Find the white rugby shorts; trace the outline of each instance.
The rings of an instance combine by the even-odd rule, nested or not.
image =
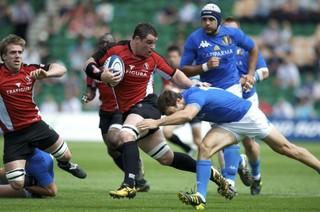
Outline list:
[[[246,113],[242,119],[236,122],[227,123],[215,125],[215,127],[219,127],[228,131],[234,134],[236,138],[237,142],[241,141],[243,137],[247,136],[252,138],[256,137],[260,139],[262,139],[269,135],[270,132],[274,126],[273,125],[267,118],[263,112],[258,108],[254,106],[251,106],[247,113]]]

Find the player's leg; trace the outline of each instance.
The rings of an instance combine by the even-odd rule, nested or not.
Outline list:
[[[188,155],[184,153],[177,152],[173,152],[165,141],[162,135],[160,129],[158,131],[139,141],[139,147],[146,153],[153,158],[157,160],[160,164],[172,167],[183,171],[187,171],[191,172],[196,173],[196,162],[193,158]],[[233,190],[227,190],[230,188],[225,188],[224,186],[227,182],[217,170],[212,167],[209,172],[210,176],[210,180],[216,183],[220,189],[225,190],[221,195],[231,200],[234,195]]]
[[[317,158],[310,152],[306,149],[302,147],[296,145],[290,142],[274,127],[273,126],[269,134],[264,138],[263,139],[272,149],[280,154],[285,155],[290,158],[297,160],[306,165],[312,168],[318,172],[320,175],[320,162],[318,158]]]
[[[260,145],[256,142],[254,138],[246,137],[245,137],[242,142],[245,149],[245,152],[248,157],[251,170],[252,178],[252,183],[250,187],[251,193],[253,195],[257,195],[260,193],[262,184],[261,180],[260,163]]]
[[[86,172],[76,164],[70,162],[72,155],[67,145],[59,135],[50,127],[45,122],[41,121],[35,126],[36,134],[36,139],[33,140],[32,144],[40,149],[45,151],[49,153],[56,158],[59,167],[64,170],[77,177],[82,179],[86,177]]]
[[[240,147],[237,143],[237,145],[232,145],[227,147],[223,149],[224,161],[224,167],[222,167],[222,173],[223,175],[232,186],[233,187],[235,187],[235,180],[237,173],[238,168],[241,161],[240,151]]]
[[[200,207],[204,206],[206,202],[207,188],[210,177],[211,162],[211,158],[213,154],[214,154],[224,147],[235,143],[236,140],[235,135],[221,128],[212,128],[206,135],[203,140],[203,141],[199,146],[199,152],[196,170],[197,172],[197,191],[195,194],[191,194],[184,192],[179,194],[180,200],[187,204],[189,204],[195,207]],[[229,186],[229,184],[225,184],[224,186]]]
[[[33,140],[34,130],[34,126],[16,132],[8,133],[4,134],[4,151],[3,158],[4,170],[1,171],[2,177],[4,174],[7,181],[14,190],[22,190],[25,186],[29,184],[28,178],[25,177],[25,169],[26,159],[33,153],[34,149],[28,142]]]
[[[123,142],[122,149],[122,155],[124,174],[124,178],[120,188],[109,192],[110,196],[114,198],[134,198],[136,194],[136,182],[137,176],[139,172],[139,152],[137,144],[137,140],[140,135],[139,131],[136,126],[137,123],[144,119],[142,116],[134,113],[130,113],[125,119],[124,123],[120,131],[119,138],[122,144]]]
[[[189,152],[191,151],[191,147],[183,142],[181,140],[177,135],[173,133],[173,130],[177,128],[177,125],[168,125],[170,126],[165,126],[162,128],[164,136],[168,141],[180,147],[183,151],[188,153]]]

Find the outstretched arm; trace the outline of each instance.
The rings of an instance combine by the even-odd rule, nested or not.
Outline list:
[[[197,107],[193,105],[187,105],[184,109],[176,112],[171,115],[163,117],[163,118],[155,120],[153,119],[146,119],[138,123],[137,126],[140,130],[140,131],[145,130],[152,129],[156,128],[160,126],[173,125],[183,124],[184,123],[189,122],[196,116],[199,111],[198,107]]]

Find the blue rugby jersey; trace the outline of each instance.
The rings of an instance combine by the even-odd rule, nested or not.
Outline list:
[[[248,64],[249,52],[241,48],[238,48],[237,51],[237,67],[239,72],[239,76],[244,75],[248,73]],[[256,68],[256,70],[260,69],[261,68],[267,68],[266,62],[265,61],[261,53],[262,52],[259,52],[258,57]],[[248,92],[243,92],[242,95],[244,99],[248,99],[249,97],[253,96],[256,91],[256,85],[254,85],[252,89]]]
[[[205,121],[217,123],[226,123],[239,121],[248,111],[251,106],[251,102],[243,99],[229,92],[219,88],[212,87],[208,88],[200,87],[193,87],[184,91],[182,94],[186,104],[191,104],[197,106],[200,110],[197,116],[202,120]]]
[[[32,176],[36,179],[38,185],[43,187],[47,187],[49,185],[54,182],[53,161],[52,157],[47,153],[36,148],[33,154],[28,158],[27,157],[26,168],[26,174]]]
[[[245,34],[242,30],[230,27],[220,26],[217,34],[208,36],[202,27],[192,33],[187,39],[184,46],[184,51],[181,60],[180,67],[184,67],[186,65],[190,65],[194,64],[198,65],[206,62],[212,57],[220,57],[220,63],[219,67],[207,71],[200,74],[200,80],[202,81],[211,83],[213,86],[225,89],[235,84],[238,84],[240,79],[236,65],[236,49],[240,47],[248,51],[249,51],[254,47],[254,43],[252,39]]]

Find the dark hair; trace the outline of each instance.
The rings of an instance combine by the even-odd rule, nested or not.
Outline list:
[[[171,90],[164,90],[160,95],[157,102],[159,110],[160,110],[161,114],[165,114],[165,110],[166,111],[168,107],[172,106],[176,106],[176,103],[177,99],[181,99],[182,97],[183,96],[179,93],[175,92]]]
[[[99,49],[97,50],[102,49],[106,47],[112,46],[116,42],[112,34],[110,33],[105,33],[105,34],[101,36],[98,40],[97,45],[97,49]]]
[[[158,36],[158,34],[156,30],[151,24],[147,23],[141,23],[139,24],[135,27],[135,28],[132,38],[133,39],[137,36],[141,38],[139,39],[143,39],[145,38],[150,34],[156,37]]]
[[[0,45],[0,54],[2,61],[3,59],[3,55],[7,53],[7,47],[8,45],[13,44],[22,46],[23,50],[25,47],[26,43],[24,39],[14,34],[11,34],[1,40]]]
[[[167,53],[175,51],[179,53],[179,55],[181,55],[181,51],[179,47],[176,45],[170,45],[167,49]]]
[[[240,25],[240,24],[239,20],[233,17],[230,16],[224,19],[224,23],[229,22],[234,22],[238,24],[239,27]]]

